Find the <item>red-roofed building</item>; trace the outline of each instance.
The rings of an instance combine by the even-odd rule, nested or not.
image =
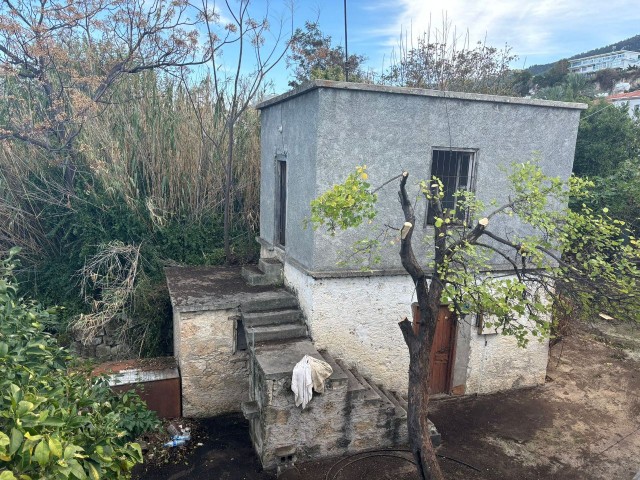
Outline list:
[[[633,116],[635,108],[640,108],[640,90],[636,91],[614,94],[607,97],[607,101],[617,106],[625,105],[628,107],[630,116]]]

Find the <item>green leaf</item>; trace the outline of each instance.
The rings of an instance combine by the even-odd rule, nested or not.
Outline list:
[[[63,451],[61,441],[56,438],[50,438],[48,444],[50,451],[52,455],[60,459],[63,455]]]
[[[64,450],[64,454],[63,456],[65,460],[69,461],[73,459],[75,459],[74,458],[78,452],[81,452],[85,450],[83,448],[76,445],[68,445]]]
[[[9,448],[9,452],[12,456],[16,451],[17,452],[21,445],[24,439],[23,433],[13,427],[11,431],[11,436]]]
[[[9,348],[7,344],[3,342],[0,342],[0,357],[3,357],[7,355],[8,351]]]
[[[43,440],[38,443],[35,449],[34,453],[34,457],[37,463],[43,468],[49,463],[50,450],[46,442]]]
[[[0,448],[3,448],[9,445],[10,443],[9,435],[8,437],[4,432],[0,431]]]
[[[85,480],[87,477],[86,473],[80,464],[77,460],[73,460],[69,462],[69,466],[71,467],[71,472],[73,476],[79,480]]]
[[[17,480],[13,473],[10,471],[2,471],[4,472],[0,473],[0,480]]]
[[[100,480],[100,474],[99,472],[93,464],[87,461],[86,465],[88,466],[90,478],[94,480]]]

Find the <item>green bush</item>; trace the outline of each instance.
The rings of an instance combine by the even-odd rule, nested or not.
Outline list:
[[[140,446],[131,439],[142,430],[156,423],[138,398],[129,393],[125,399],[112,393],[104,379],[91,377],[79,367],[67,350],[59,346],[55,338],[44,330],[44,326],[56,312],[19,297],[12,273],[18,249],[12,249],[8,258],[0,260],[0,479],[112,479],[129,478],[132,466],[143,461]]]

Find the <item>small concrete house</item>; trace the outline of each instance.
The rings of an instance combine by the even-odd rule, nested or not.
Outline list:
[[[383,242],[382,261],[364,269],[340,264],[357,239],[371,237],[385,225],[402,226],[403,220],[395,181],[379,192],[379,213],[373,224],[332,236],[319,229],[304,228],[312,199],[346,178],[358,165],[366,165],[373,187],[407,170],[414,196],[419,197],[418,181],[436,175],[450,187],[473,190],[481,202],[505,201],[508,195],[506,173],[511,163],[537,158],[546,173],[566,180],[571,172],[580,112],[586,105],[520,98],[369,85],[318,80],[261,103],[261,193],[260,242],[262,259],[276,259],[284,264],[284,286],[297,296],[315,347],[329,352],[391,390],[407,391],[408,352],[397,323],[411,314],[411,305],[415,300],[412,281],[401,266],[397,243]],[[440,366],[439,385],[432,384],[432,393],[453,394],[486,393],[544,383],[548,352],[548,342],[532,341],[525,351],[517,347],[515,339],[478,329],[475,318],[452,319],[439,351],[447,352],[445,364]],[[414,242],[425,263],[431,254],[429,241],[432,228],[424,200],[418,202],[416,214],[422,221],[419,227],[428,238],[424,244]],[[492,226],[505,235],[519,227],[505,223]],[[506,267],[495,263],[496,273]]]
[[[174,319],[174,351],[180,371],[182,410],[184,416],[201,417],[242,410],[249,422],[252,441],[264,468],[282,468],[294,462],[407,444],[408,352],[397,323],[412,314],[413,283],[401,266],[397,243],[383,242],[382,261],[365,269],[340,264],[355,240],[375,234],[383,225],[402,226],[403,220],[394,181],[379,192],[379,213],[373,224],[332,237],[322,231],[304,227],[312,200],[343,179],[358,166],[366,164],[372,184],[378,185],[406,170],[410,173],[412,195],[419,196],[418,181],[437,174],[450,189],[472,189],[482,201],[507,199],[505,167],[536,155],[547,173],[566,179],[571,171],[580,111],[585,105],[505,97],[318,81],[261,103],[261,257],[258,269],[244,268],[242,273],[231,267],[168,268],[166,272]],[[438,358],[433,363],[431,394],[460,394],[483,393],[544,383],[549,344],[533,340],[525,351],[517,348],[515,339],[478,328],[475,317],[455,319],[448,313],[438,325]],[[293,367],[306,355],[328,362],[334,370],[323,393],[314,397],[305,410],[296,407],[291,389]],[[418,208],[419,228],[428,237],[433,227],[423,202]],[[427,262],[431,254],[429,240],[422,244],[414,233],[416,252]],[[517,224],[492,224],[495,233],[520,232]],[[440,436],[432,427],[431,437],[436,445]],[[505,267],[496,262],[494,269],[497,274]]]

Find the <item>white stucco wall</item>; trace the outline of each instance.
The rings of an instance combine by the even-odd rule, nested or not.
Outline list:
[[[545,382],[548,359],[548,340],[539,341],[536,337],[530,336],[528,345],[525,349],[518,347],[515,337],[498,334],[484,335],[477,334],[477,328],[472,328],[470,334],[470,347],[467,371],[466,393],[488,393],[503,390],[534,386]]]
[[[640,108],[640,98],[635,98],[627,99],[621,98],[623,99],[616,99],[612,100],[613,104],[618,107],[623,105],[627,107],[630,116],[632,117],[634,116],[634,112],[636,108]]]
[[[408,276],[386,276],[314,279],[286,262],[284,272],[286,286],[297,293],[300,306],[307,319],[311,335],[317,349],[327,349],[333,356],[343,359],[347,364],[354,365],[363,374],[393,390],[406,391],[408,383],[408,351],[397,323],[406,317],[411,317],[411,302],[416,300],[413,296],[413,284]]]
[[[286,262],[284,272],[286,286],[295,292],[307,320],[312,338],[317,348],[326,349],[333,355],[357,367],[360,372],[392,390],[405,391],[408,383],[408,351],[397,323],[406,317],[411,317],[410,305],[415,299],[412,282],[408,276],[385,276],[315,279]],[[540,342],[533,336],[526,350],[518,347],[515,338],[498,334],[478,335],[477,327],[469,325],[470,320],[466,319],[466,324],[459,324],[452,387],[464,385],[465,394],[485,393],[544,384],[548,355],[548,341]]]

